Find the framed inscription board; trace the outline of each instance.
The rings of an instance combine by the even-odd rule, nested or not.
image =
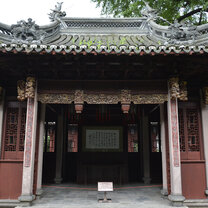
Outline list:
[[[123,150],[123,128],[119,126],[113,126],[115,127],[109,126],[85,126],[84,128],[83,126],[82,139],[82,150],[84,151],[93,152],[122,152]]]

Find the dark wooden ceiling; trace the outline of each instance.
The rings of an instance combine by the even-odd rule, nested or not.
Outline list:
[[[35,75],[38,79],[69,80],[165,80],[174,75],[178,75],[182,79],[201,84],[207,84],[208,76],[208,60],[207,55],[182,55],[178,56],[172,55],[164,56],[160,55],[152,56],[146,55],[142,56],[112,55],[98,55],[96,56],[91,54],[87,55],[53,55],[45,54],[47,55],[29,54],[30,55],[22,54],[11,54],[8,53],[4,54],[0,54],[0,80],[1,84],[6,85],[10,83],[13,83],[20,79],[24,79],[29,75]]]

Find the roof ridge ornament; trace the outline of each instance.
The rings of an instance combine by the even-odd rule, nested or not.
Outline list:
[[[170,24],[169,29],[171,30],[171,34],[170,34],[168,42],[170,44],[179,44],[180,41],[189,41],[191,43],[195,40],[198,35],[200,35],[200,33],[196,25],[192,25],[185,23],[181,23],[176,20],[175,20],[173,24]]]
[[[67,26],[65,22],[60,18],[62,18],[66,16],[66,12],[64,11],[60,11],[62,10],[62,6],[63,2],[57,2],[57,5],[55,5],[55,9],[51,9],[52,12],[48,14],[49,16],[49,20],[50,18],[51,22],[57,21],[60,22],[63,28],[67,28]]]
[[[17,24],[15,24],[11,25],[11,32],[13,39],[12,38],[12,43],[16,43],[27,44],[32,43],[37,44],[41,44],[47,33],[39,28],[39,26],[30,18],[29,17],[27,22],[24,20],[18,21]]]
[[[172,23],[162,17],[158,15],[158,11],[149,6],[149,4],[144,0],[141,1],[145,4],[145,6],[144,10],[141,11],[141,14],[147,18],[147,19],[143,25],[143,29],[146,25],[148,25],[150,21],[154,21],[154,22],[159,19],[160,20],[161,20],[168,24],[168,29],[171,31],[167,35],[168,40],[165,43],[165,45],[170,44],[179,44],[184,41],[188,41],[190,44],[194,42],[196,38],[196,37],[200,35],[200,33],[197,26],[184,23],[185,22],[181,23],[176,20]]]

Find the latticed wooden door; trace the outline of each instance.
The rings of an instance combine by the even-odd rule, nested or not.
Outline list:
[[[201,123],[199,109],[196,104],[192,103],[180,103],[179,106],[179,130],[180,142],[181,160],[199,160],[203,158],[202,144],[201,133]]]
[[[182,184],[182,191],[184,196],[188,199],[197,199],[206,198],[205,193],[206,184],[205,171],[205,164],[203,150],[202,134],[201,127],[200,107],[199,103],[184,102],[186,103],[179,103],[179,130],[180,142],[181,162]]]
[[[2,159],[21,159],[23,158],[24,146],[25,130],[26,116],[26,103],[18,102],[8,102],[6,105],[6,109],[4,117],[4,133],[3,137],[2,154]]]

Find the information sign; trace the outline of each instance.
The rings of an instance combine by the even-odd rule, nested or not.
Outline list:
[[[98,182],[98,191],[103,192],[108,192],[113,191],[113,182]]]

